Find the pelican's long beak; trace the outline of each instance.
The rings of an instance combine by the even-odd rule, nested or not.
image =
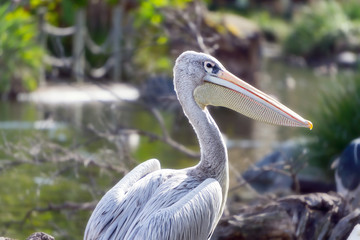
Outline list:
[[[306,120],[299,115],[276,100],[225,70],[221,70],[215,75],[208,74],[204,79],[204,84],[195,88],[194,95],[195,99],[199,106],[203,108],[207,105],[221,106],[229,108],[253,119],[272,124],[299,127],[304,127],[312,129],[313,125],[310,121]]]

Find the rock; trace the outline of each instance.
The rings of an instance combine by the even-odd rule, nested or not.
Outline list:
[[[242,239],[240,240],[255,239],[263,240],[272,239],[305,239],[309,240],[326,239],[346,239],[353,228],[360,221],[360,209],[353,212],[348,212],[346,201],[339,195],[335,193],[328,194],[324,193],[314,193],[316,194],[298,195],[290,196],[278,199],[275,201],[271,200],[266,204],[262,203],[242,208],[232,215],[221,219],[211,239],[215,240]]]
[[[26,240],[55,240],[55,238],[50,235],[43,232],[38,232],[34,233],[27,238]]]
[[[278,145],[273,151],[247,170],[242,174],[243,179],[238,179],[240,183],[244,180],[259,193],[285,193],[294,190],[300,193],[326,192],[335,190],[334,184],[328,183],[320,170],[316,168],[307,166],[305,171],[300,172],[299,170],[305,169],[306,162],[304,158],[304,153],[307,151],[305,147],[307,139],[299,139],[295,140],[289,140]],[[296,176],[296,182],[294,182],[295,177],[291,175],[291,170]]]
[[[346,51],[339,53],[337,57],[337,62],[340,66],[347,67],[356,67],[356,66],[358,62],[358,56],[354,53],[349,51]]]
[[[267,155],[253,166],[246,171],[242,174],[243,177],[257,192],[262,193],[273,192],[279,190],[290,190],[293,182],[290,176],[280,172],[285,170],[286,165],[292,164],[291,162],[302,150],[302,146],[296,141],[288,141],[281,144],[271,153]]]

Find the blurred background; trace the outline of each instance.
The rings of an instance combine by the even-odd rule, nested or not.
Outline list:
[[[137,164],[151,158],[160,159],[163,168],[183,168],[197,164],[199,157],[199,147],[194,133],[177,102],[172,83],[172,67],[177,56],[186,50],[206,52],[218,58],[228,70],[276,98],[314,124],[312,131],[274,126],[252,121],[229,110],[215,107],[210,109],[224,136],[229,150],[231,184],[226,214],[232,214],[240,204],[246,204],[258,198],[258,194],[282,196],[295,193],[324,192],[335,190],[333,162],[352,140],[360,136],[360,2],[356,0],[219,0],[61,0],[0,0],[0,236],[22,239],[37,231],[47,232],[57,239],[80,239],[92,210],[103,194]]]

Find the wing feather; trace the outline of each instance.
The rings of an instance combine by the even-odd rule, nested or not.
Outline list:
[[[121,211],[123,211],[123,208],[119,208],[119,204],[125,202],[123,200],[126,194],[130,189],[137,181],[145,176],[150,173],[160,169],[160,162],[156,159],[151,159],[141,164],[140,164],[131,171],[126,175],[112,188],[107,192],[99,202],[96,207],[91,216],[86,227],[84,236],[84,240],[90,240],[99,239],[102,233],[106,230],[107,233],[109,233],[109,226],[111,229],[112,223],[117,220],[115,218],[121,215]],[[119,211],[115,214],[114,211]]]
[[[187,239],[189,240],[206,239],[210,238],[221,213],[222,191],[219,183],[214,179],[208,178],[197,187],[178,201],[178,202],[169,207],[158,210],[157,212],[146,217],[146,219],[138,219],[129,229],[125,239],[147,239],[162,240],[169,239],[174,240]]]

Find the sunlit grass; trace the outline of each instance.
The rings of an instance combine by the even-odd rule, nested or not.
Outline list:
[[[315,123],[313,132],[316,137],[316,141],[310,144],[311,163],[324,168],[328,170],[331,163],[344,149],[353,139],[360,136],[360,75],[356,75],[358,76],[339,79],[335,82],[330,82],[326,90],[321,93],[320,102],[317,106],[314,115],[313,122]]]
[[[360,1],[356,0],[345,0],[347,1],[342,1],[341,3],[346,14],[351,20],[360,21]]]
[[[341,5],[335,1],[317,1],[312,4],[305,7],[300,12],[296,18],[292,31],[285,42],[285,49],[287,53],[304,56],[325,55],[332,54],[340,41],[345,41],[347,36],[351,33],[352,23],[344,11]]]

